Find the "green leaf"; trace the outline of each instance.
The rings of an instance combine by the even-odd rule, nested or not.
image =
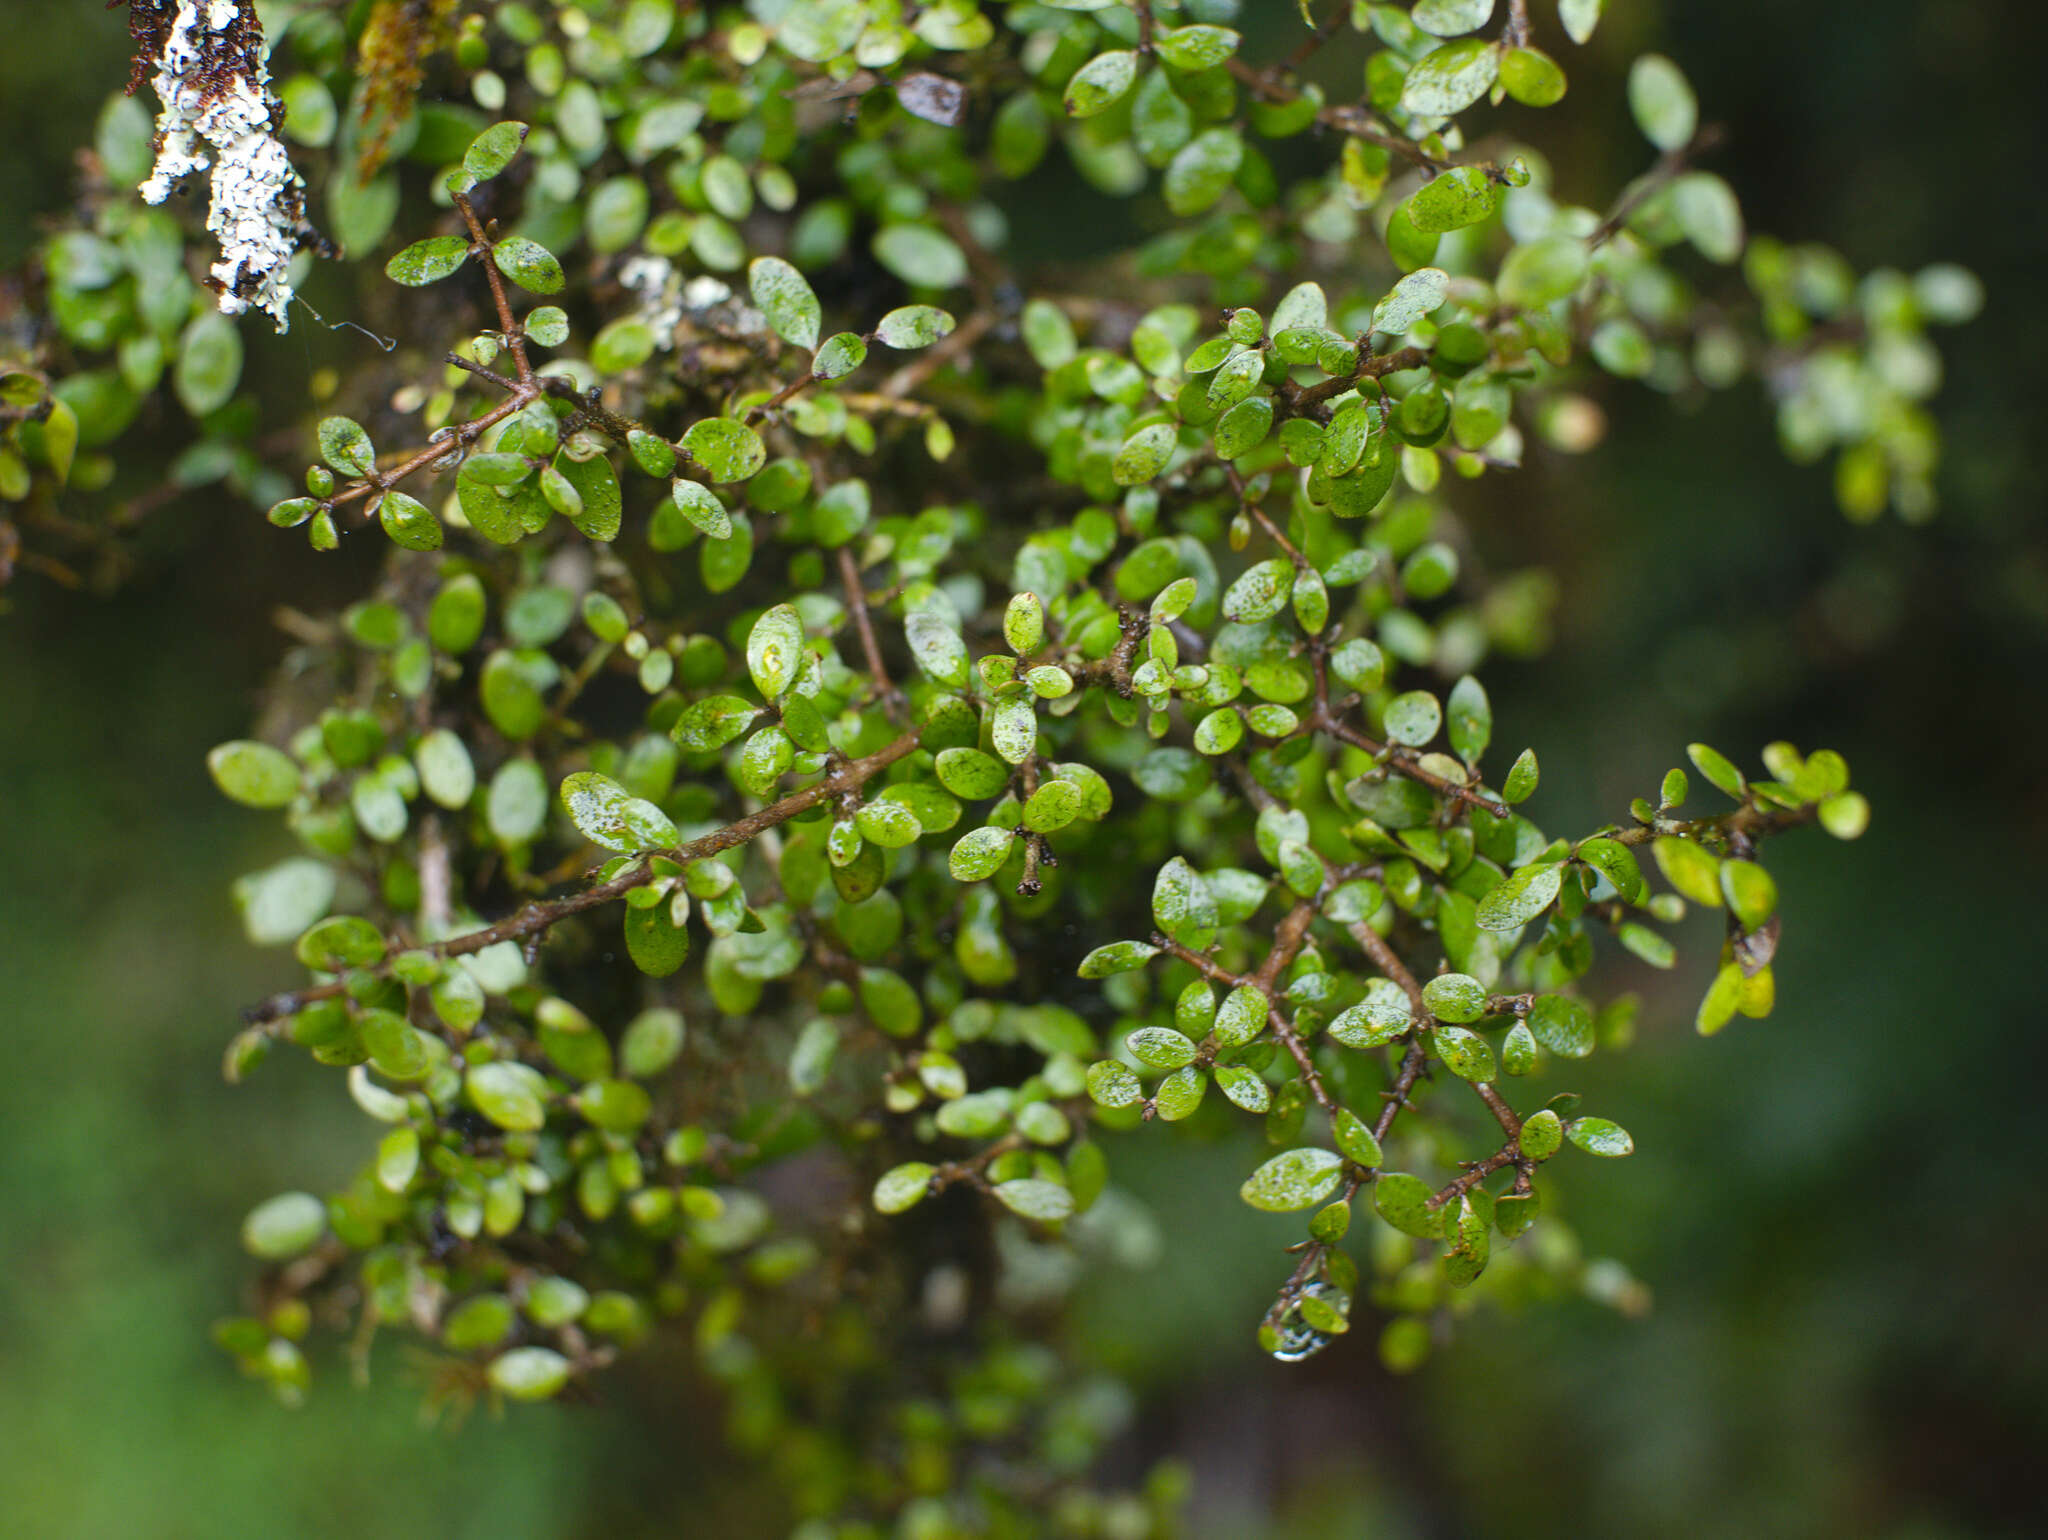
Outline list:
[[[1174,1071],[1163,1080],[1154,1093],[1152,1104],[1155,1115],[1164,1122],[1176,1122],[1193,1115],[1199,1108],[1209,1083],[1208,1077],[1200,1068],[1190,1065]]]
[[[516,235],[503,238],[493,247],[492,256],[496,266],[506,276],[530,292],[541,294],[554,294],[564,289],[565,277],[559,262],[551,252],[531,239]]]
[[[1142,1086],[1136,1074],[1126,1066],[1114,1060],[1103,1060],[1090,1065],[1084,1078],[1088,1094],[1098,1105],[1112,1110],[1137,1105],[1143,1098]]]
[[[929,305],[912,305],[889,311],[877,324],[875,335],[883,344],[897,350],[912,350],[929,346],[951,333],[955,327],[954,317],[945,310]]]
[[[1401,1232],[1421,1238],[1435,1238],[1442,1232],[1438,1214],[1427,1205],[1433,1191],[1422,1179],[1408,1173],[1382,1172],[1373,1184],[1373,1207],[1385,1221]]]
[[[1435,696],[1428,692],[1417,690],[1398,695],[1387,704],[1382,718],[1389,738],[1396,743],[1410,747],[1422,747],[1434,738],[1442,723],[1442,709]]]
[[[1613,839],[1602,837],[1587,840],[1580,845],[1576,853],[1578,857],[1604,875],[1625,902],[1638,904],[1644,901],[1647,889],[1635,856],[1629,849]]]
[[[1272,618],[1284,608],[1291,591],[1295,570],[1290,559],[1276,557],[1253,564],[1233,582],[1223,597],[1223,613],[1228,619],[1243,624],[1255,624]]]
[[[1554,994],[1538,996],[1528,1015],[1527,1024],[1537,1041],[1549,1051],[1568,1058],[1583,1058],[1591,1053],[1595,1045],[1594,1025],[1591,1014],[1584,1003],[1572,997]]]
[[[1575,292],[1590,266],[1590,247],[1579,235],[1549,235],[1515,247],[1501,267],[1499,286],[1502,300],[1525,309],[1540,308]]]
[[[1035,750],[1037,738],[1035,709],[1029,699],[1010,699],[996,705],[990,728],[991,741],[1001,758],[1014,765],[1022,764]]]
[[[1051,1224],[1066,1220],[1076,1211],[1073,1196],[1065,1186],[1047,1180],[1026,1178],[997,1183],[992,1189],[994,1196],[1010,1211],[1035,1222]]]
[[[1196,1055],[1196,1045],[1185,1035],[1171,1027],[1145,1027],[1126,1035],[1126,1047],[1140,1062],[1154,1069],[1173,1070],[1192,1063]]]
[[[1628,84],[1628,97],[1631,111],[1641,131],[1659,150],[1674,151],[1689,143],[1697,129],[1698,111],[1693,91],[1677,65],[1663,55],[1647,54],[1637,58],[1631,68]]]
[[[686,751],[700,753],[714,752],[736,739],[751,726],[760,713],[760,708],[737,696],[715,695],[691,704],[677,718],[671,730],[674,740]]]
[[[1216,426],[1213,439],[1215,454],[1221,460],[1234,460],[1257,448],[1267,438],[1274,416],[1274,405],[1271,399],[1263,396],[1253,396],[1242,401],[1228,410]]]
[[[486,1375],[494,1390],[512,1400],[533,1402],[552,1398],[567,1384],[571,1368],[570,1360],[555,1350],[538,1346],[522,1346],[508,1351],[492,1361]]]
[[[553,467],[573,488],[580,503],[580,510],[571,515],[571,522],[587,539],[608,542],[617,537],[622,526],[622,498],[617,476],[607,456],[600,454],[585,460],[574,460],[565,453],[557,456]]]
[[[449,728],[436,728],[422,736],[414,752],[422,790],[434,803],[451,810],[460,810],[468,804],[476,784],[475,768],[468,749],[461,736]]]
[[[770,703],[779,700],[797,680],[804,655],[804,628],[796,609],[785,602],[765,611],[750,629],[746,650],[747,663],[755,688]]]
[[[1500,84],[1514,100],[1533,107],[1548,107],[1561,100],[1566,91],[1567,83],[1564,71],[1549,55],[1537,49],[1524,46],[1508,50],[1502,58],[1499,71]]]
[[[1860,793],[1844,792],[1824,799],[1819,805],[1818,814],[1822,826],[1835,838],[1846,840],[1858,838],[1868,827],[1870,812],[1868,801]]]
[[[218,745],[207,754],[208,771],[224,794],[245,806],[262,809],[287,807],[300,791],[301,777],[298,765],[280,749],[252,740],[236,740]]]
[[[367,477],[375,472],[375,452],[366,431],[351,418],[330,415],[318,424],[318,439],[322,458],[332,468],[348,476]]]
[[[1416,0],[1409,17],[1414,26],[1425,33],[1442,38],[1455,37],[1483,26],[1491,18],[1495,0]]]
[[[1778,895],[1774,880],[1762,866],[1752,861],[1731,858],[1720,863],[1719,884],[1728,906],[1746,930],[1754,930],[1763,925],[1776,909]]]
[[[632,796],[624,787],[602,775],[587,771],[574,773],[564,779],[559,796],[573,823],[586,838],[613,851],[631,854],[647,850],[669,848],[681,842],[675,825],[654,803]]]
[[[1545,1107],[1523,1120],[1518,1140],[1519,1148],[1523,1154],[1537,1160],[1547,1159],[1558,1151],[1563,1141],[1562,1123],[1557,1112]]]
[[[816,349],[821,332],[822,306],[808,281],[793,265],[779,257],[765,256],[754,259],[749,267],[749,286],[751,297],[777,335],[790,344],[807,350]]]
[[[1557,895],[1562,885],[1563,867],[1557,863],[1538,863],[1521,868],[1487,893],[1478,905],[1476,921],[1484,929],[1503,932],[1517,930],[1541,913]]]
[[[1633,1154],[1633,1141],[1627,1131],[1608,1119],[1593,1117],[1574,1119],[1566,1128],[1566,1136],[1572,1144],[1591,1154],[1612,1158]]]
[[[1601,15],[1603,0],[1559,0],[1560,19],[1568,35],[1574,43],[1582,45],[1590,41]]]
[[[1272,1101],[1271,1088],[1256,1072],[1244,1065],[1217,1066],[1212,1073],[1216,1083],[1227,1099],[1240,1108],[1255,1113],[1265,1113],[1270,1109]]]
[[[1495,1057],[1489,1045],[1479,1035],[1459,1026],[1439,1025],[1432,1034],[1437,1054],[1454,1074],[1465,1080],[1475,1082],[1490,1082],[1499,1076]]]
[[[517,121],[504,121],[493,125],[477,135],[464,153],[462,163],[464,172],[475,182],[490,179],[504,170],[519,152],[529,131],[527,124]]]
[[[1490,703],[1484,689],[1476,678],[1468,674],[1462,677],[1452,689],[1447,702],[1449,737],[1453,750],[1469,764],[1476,764],[1483,756],[1490,743],[1492,724]]]
[[[1207,69],[1223,63],[1237,51],[1241,40],[1236,30],[1214,25],[1197,24],[1162,30],[1155,36],[1154,47],[1158,56],[1177,68],[1190,71]]]
[[[1372,330],[1398,335],[1408,332],[1420,319],[1439,309],[1448,296],[1449,276],[1439,268],[1425,267],[1405,275],[1378,303],[1373,311]]]
[[[1245,151],[1243,141],[1236,129],[1217,127],[1198,134],[1173,157],[1162,180],[1162,192],[1171,212],[1185,218],[1208,210],[1223,196],[1243,165]]]
[[[935,770],[941,784],[955,795],[968,800],[983,800],[997,795],[1008,781],[1010,770],[999,761],[978,749],[958,746],[941,750],[935,761]]]
[[[1232,990],[1217,1010],[1212,1029],[1218,1044],[1228,1048],[1240,1047],[1256,1038],[1267,1026],[1271,1003],[1266,994],[1255,985],[1240,985]]]
[[[174,391],[181,405],[195,418],[207,416],[232,400],[243,369],[243,346],[233,321],[218,311],[209,309],[193,319],[180,337],[174,376]]]
[[[1366,999],[1340,1013],[1328,1026],[1328,1035],[1346,1046],[1363,1050],[1382,1046],[1408,1031],[1413,1023],[1411,1005],[1404,991],[1387,980],[1376,980],[1369,986]]]
[[[1500,201],[1500,187],[1484,168],[1466,165],[1450,168],[1419,189],[1404,207],[1415,230],[1427,235],[1451,231],[1481,222],[1492,214]]]
[[[1008,856],[1015,837],[1013,830],[989,824],[971,831],[956,842],[949,856],[948,866],[952,876],[964,883],[986,879],[999,870]]]
[[[682,440],[683,449],[714,483],[728,483],[746,480],[758,472],[766,462],[766,450],[758,434],[744,422],[728,417],[714,417],[699,420],[688,429]]]
[[[1101,53],[1080,67],[1070,79],[1063,94],[1065,109],[1070,116],[1081,118],[1093,116],[1105,111],[1125,96],[1136,82],[1138,71],[1138,54],[1127,49]]]
[[[642,1012],[629,1024],[620,1044],[620,1065],[626,1074],[636,1079],[652,1078],[670,1067],[679,1055],[686,1039],[683,1016],[673,1008],[657,1007]]]
[[[905,633],[913,658],[922,672],[936,683],[954,690],[967,685],[970,663],[968,650],[955,625],[937,611],[926,609],[913,609],[905,616]]]
[[[1621,925],[1617,930],[1617,938],[1632,953],[1652,966],[1665,969],[1673,967],[1676,961],[1676,950],[1666,937],[1642,924],[1632,922]]]
[[[1703,256],[1725,265],[1736,261],[1742,254],[1746,237],[1744,219],[1735,193],[1723,179],[1707,172],[1690,172],[1675,179],[1670,190],[1671,207],[1681,229]]]
[[[1175,856],[1161,868],[1155,881],[1153,904],[1154,919],[1162,931],[1192,950],[1203,950],[1214,940],[1218,919],[1216,904],[1208,884],[1182,857]]]
[[[1024,804],[1021,821],[1026,829],[1041,833],[1055,832],[1071,823],[1079,816],[1083,801],[1081,790],[1072,783],[1064,780],[1050,780],[1043,783]]]
[[[1517,758],[1503,784],[1502,793],[1504,800],[1511,804],[1516,804],[1526,800],[1537,788],[1539,780],[1539,767],[1533,749],[1525,749]]]
[[[856,815],[855,822],[864,840],[884,849],[899,849],[914,843],[924,831],[914,811],[900,802],[877,800],[865,804]]]
[[[643,1126],[651,1112],[651,1099],[646,1089],[629,1080],[605,1079],[586,1084],[574,1097],[575,1109],[593,1126],[615,1133],[630,1133]]]
[[[385,957],[386,945],[381,934],[371,922],[359,916],[335,916],[322,921],[305,932],[296,943],[296,955],[304,965],[317,971],[336,973],[375,965]]]
[[[1657,864],[1672,887],[1687,899],[1708,907],[1720,907],[1722,900],[1718,858],[1690,840],[1668,836],[1655,839],[1652,848]]]
[[[875,235],[872,246],[875,257],[889,272],[913,287],[939,289],[955,287],[967,282],[969,266],[958,245],[946,233],[924,225],[900,223],[885,226]]]
[[[903,1212],[914,1206],[926,1196],[936,1167],[924,1162],[908,1162],[892,1168],[876,1181],[871,1200],[879,1212],[892,1215]]]
[[[1476,979],[1466,974],[1450,973],[1431,978],[1423,987],[1423,1002],[1439,1022],[1464,1023],[1479,1019],[1484,1014],[1488,994],[1486,988]]]
[[[867,345],[862,338],[852,332],[841,332],[827,339],[819,349],[813,360],[813,376],[821,381],[840,378],[858,368],[867,359]]]
[[[1142,968],[1149,960],[1159,954],[1160,949],[1148,943],[1132,940],[1123,940],[1097,947],[1085,957],[1079,967],[1078,977],[1097,979]]]
[[[1426,118],[1448,118],[1477,102],[1495,85],[1501,56],[1490,41],[1469,37],[1434,49],[1411,67],[1402,86],[1401,105],[1407,111]]]
[[[1372,1168],[1379,1166],[1384,1157],[1380,1144],[1369,1126],[1359,1117],[1347,1109],[1340,1108],[1332,1116],[1331,1123],[1333,1140],[1346,1158],[1363,1167]]]
[[[514,1132],[536,1132],[545,1125],[545,1083],[538,1071],[527,1065],[508,1061],[494,1061],[470,1067],[465,1078],[466,1094],[476,1110],[497,1127]]]
[[[545,347],[557,347],[567,340],[569,331],[566,313],[556,306],[541,306],[531,311],[524,318],[523,325],[527,338]]]
[[[233,899],[242,916],[245,932],[253,945],[272,946],[296,940],[299,935],[325,915],[335,896],[337,881],[335,871],[324,862],[300,856],[236,879],[233,888]]]
[[[716,494],[700,483],[686,478],[675,478],[671,485],[671,497],[675,506],[694,527],[715,540],[724,540],[732,534],[733,528],[730,515]]]
[[[1704,743],[1695,743],[1688,746],[1688,757],[1704,777],[1718,789],[1738,803],[1746,799],[1748,788],[1746,779],[1738,768],[1724,756]]]
[[[1291,1212],[1311,1208],[1330,1196],[1342,1181],[1344,1158],[1334,1151],[1313,1147],[1304,1147],[1286,1151],[1260,1165],[1240,1188],[1241,1199],[1252,1207],[1269,1212]]]
[[[289,1192],[272,1197],[256,1207],[244,1219],[241,1232],[243,1245],[251,1254],[266,1261],[284,1261],[310,1250],[326,1233],[328,1222],[327,1206],[314,1195],[303,1192]]]
[[[459,269],[469,255],[470,243],[465,237],[439,236],[421,240],[405,247],[387,262],[385,272],[393,281],[408,286],[423,286],[449,276]]]
[[[393,543],[404,549],[423,552],[439,549],[443,542],[443,531],[438,521],[425,505],[402,491],[393,489],[382,493],[377,502],[378,520]]]
[[[1165,466],[1177,445],[1176,429],[1169,423],[1155,423],[1139,429],[1126,438],[1113,460],[1111,470],[1115,483],[1120,486],[1140,485],[1153,479]]]

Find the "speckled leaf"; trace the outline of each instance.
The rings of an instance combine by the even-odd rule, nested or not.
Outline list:
[[[1343,1158],[1334,1151],[1306,1146],[1284,1152],[1263,1163],[1240,1188],[1240,1196],[1249,1206],[1270,1212],[1291,1212],[1310,1208],[1328,1198],[1342,1180]]]

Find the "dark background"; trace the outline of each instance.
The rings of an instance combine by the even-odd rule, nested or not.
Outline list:
[[[1128,1457],[1174,1449],[1196,1466],[1205,1532],[1221,1536],[1855,1535],[1917,1540],[2047,1533],[2048,1335],[2040,1325],[2039,994],[2026,959],[2044,918],[2043,680],[2048,658],[2048,558],[2041,517],[2044,306],[2040,8],[1942,0],[1614,2],[1593,50],[1570,52],[1541,0],[1537,29],[1572,69],[1575,149],[1550,141],[1593,198],[1640,167],[1620,103],[1618,61],[1649,45],[1677,57],[1730,137],[1717,158],[1758,230],[1836,244],[1860,267],[1960,259],[1987,283],[1986,315],[1945,346],[1943,513],[1927,528],[1848,526],[1833,509],[1826,471],[1784,462],[1760,396],[1744,388],[1689,414],[1630,390],[1607,391],[1613,441],[1583,463],[1547,460],[1489,494],[1481,538],[1502,564],[1541,553],[1564,582],[1557,649],[1544,662],[1491,672],[1500,743],[1538,749],[1545,826],[1572,830],[1618,814],[1699,736],[1748,761],[1774,736],[1841,749],[1877,811],[1870,834],[1846,848],[1813,834],[1772,849],[1788,916],[1776,1016],[1701,1043],[1687,1025],[1701,977],[1630,975],[1650,1000],[1637,1050],[1574,1074],[1637,1138],[1635,1159],[1573,1170],[1559,1197],[1590,1251],[1621,1256],[1656,1296],[1640,1321],[1571,1302],[1512,1320],[1481,1314],[1416,1378],[1386,1377],[1364,1332],[1300,1368],[1259,1360],[1248,1332],[1281,1269],[1273,1226],[1231,1200],[1242,1154],[1130,1141],[1116,1169],[1154,1205],[1164,1249],[1157,1269],[1096,1279],[1075,1322],[1079,1352],[1128,1374],[1144,1401]],[[337,604],[366,577],[343,558],[318,560],[221,495],[170,502],[145,525],[139,575],[107,600],[18,581],[0,642],[0,1513],[20,1536],[546,1536],[756,1532],[735,1493],[730,1524],[707,1516],[698,1473],[719,1466],[714,1407],[665,1374],[624,1375],[598,1410],[545,1408],[422,1434],[416,1371],[388,1344],[365,1391],[328,1350],[308,1409],[279,1411],[205,1341],[248,1277],[234,1227],[260,1196],[343,1181],[369,1145],[336,1077],[285,1054],[236,1091],[217,1072],[238,1005],[285,981],[284,963],[245,946],[226,894],[233,875],[278,856],[281,832],[218,799],[202,769],[207,746],[244,732],[282,644],[268,606]],[[65,195],[71,155],[126,63],[121,17],[85,0],[0,0],[0,83],[0,251],[11,262]],[[253,356],[304,345],[244,329]]]

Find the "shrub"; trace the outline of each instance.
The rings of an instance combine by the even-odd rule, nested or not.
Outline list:
[[[1295,1360],[1363,1325],[1389,1366],[1412,1369],[1472,1303],[1580,1291],[1627,1308],[1640,1290],[1541,1211],[1555,1160],[1631,1153],[1616,1107],[1580,1105],[1565,1062],[1628,1045],[1636,1001],[1590,986],[1603,953],[1667,969],[1692,908],[1720,933],[1699,1031],[1771,1012],[1779,920],[1764,842],[1807,823],[1853,839],[1869,815],[1839,755],[1772,743],[1751,772],[1702,743],[1615,824],[1556,837],[1536,825],[1537,759],[1495,742],[1484,665],[1541,651],[1554,588],[1539,572],[1490,573],[1456,487],[1600,440],[1599,375],[1681,398],[1758,377],[1795,458],[1829,456],[1850,518],[1931,513],[1937,361],[1923,329],[1974,311],[1975,281],[1954,267],[1857,276],[1830,250],[1749,235],[1679,67],[1647,54],[1626,80],[1644,171],[1601,209],[1566,200],[1588,177],[1534,147],[1601,4],[1566,0],[1538,27],[1521,0],[1306,6],[1241,36],[1235,3],[774,0],[704,10],[645,0],[568,7],[419,0],[294,11],[269,54],[249,0],[130,0],[138,70],[164,103],[155,136],[136,96],[109,101],[75,220],[40,249],[50,337],[0,377],[0,557],[62,571],[51,510],[139,477],[221,487],[322,548],[388,543],[376,586],[308,641],[264,733],[209,757],[225,795],[281,816],[299,851],[235,885],[251,942],[292,948],[309,980],[252,1007],[226,1058],[238,1080],[281,1044],[337,1069],[382,1134],[345,1191],[271,1197],[245,1223],[262,1304],[216,1333],[245,1369],[295,1399],[314,1318],[430,1342],[440,1403],[572,1393],[656,1334],[683,1336],[732,1398],[732,1442],[772,1463],[809,1535],[1012,1533],[1047,1513],[1068,1533],[1164,1533],[1183,1481],[1169,1468],[1120,1497],[1087,1484],[1120,1405],[1112,1382],[1055,1354],[1016,1295],[1051,1290],[1140,1226],[1110,1157],[1144,1123],[1263,1134],[1233,1201],[1302,1217],[1259,1340]],[[289,323],[300,285],[389,347],[279,403],[247,386],[241,310]],[[1030,226],[1081,195],[1134,210],[1038,262]],[[166,387],[190,425],[168,464],[133,464],[122,437]],[[260,429],[301,422],[319,457],[294,488]],[[205,172],[212,233],[153,203]],[[1330,84],[1343,47],[1364,58],[1363,95]]]

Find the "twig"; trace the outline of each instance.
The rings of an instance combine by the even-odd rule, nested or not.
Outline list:
[[[889,399],[902,399],[911,395],[933,374],[968,350],[990,330],[997,318],[994,311],[984,309],[970,316],[945,337],[890,374],[879,387],[878,394]]]
[[[1687,143],[1665,152],[1650,169],[1627,188],[1608,216],[1588,238],[1590,247],[1597,250],[1621,230],[1630,216],[1664,186],[1686,170],[1696,159],[1719,145],[1725,134],[1719,124],[1709,124],[1700,128]]]
[[[607,881],[563,898],[531,903],[499,923],[431,944],[421,949],[436,957],[451,958],[475,954],[497,944],[541,935],[563,920],[618,898],[647,880],[657,858],[684,865],[744,844],[825,800],[853,790],[918,747],[918,732],[910,731],[870,755],[846,762],[821,780],[705,836],[673,848],[646,852]],[[314,1002],[343,995],[349,984],[344,978],[306,989],[278,993],[244,1010],[243,1017],[250,1025],[278,1021]],[[389,962],[351,975],[381,977],[391,972]]]
[[[884,663],[868,606],[864,583],[850,545],[841,545],[836,552],[839,572],[870,676],[874,681],[877,696],[892,716],[899,716],[904,699],[894,686]]]
[[[1382,760],[1386,767],[1427,787],[1441,796],[1451,797],[1471,807],[1482,809],[1503,820],[1511,815],[1508,805],[1468,786],[1454,782],[1421,766],[1410,748],[1382,744],[1341,720],[1324,700],[1304,726],[1327,733]]]
[[[1452,163],[1429,154],[1419,143],[1382,126],[1366,107],[1346,104],[1318,108],[1316,119],[1334,129],[1386,149],[1435,174],[1448,169]],[[1275,79],[1272,71],[1259,69],[1234,56],[1225,62],[1230,73],[1251,91],[1269,101],[1285,103],[1301,100],[1301,92]]]

